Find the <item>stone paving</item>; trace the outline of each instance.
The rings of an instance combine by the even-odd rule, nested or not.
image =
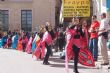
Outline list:
[[[43,66],[42,61],[38,60],[39,61],[36,61],[33,59],[31,54],[29,54],[19,51],[7,49],[0,49],[0,73],[68,73],[65,70],[64,60],[59,59],[59,53],[54,53],[54,54],[49,60],[49,62],[52,64],[48,65],[44,65]],[[92,67],[86,67],[79,64],[78,66],[79,70],[80,73],[110,73],[110,70],[106,68],[109,66],[101,66],[100,63],[100,59],[99,61],[95,63],[97,64],[96,67],[90,68]],[[69,64],[69,71],[70,73],[74,73],[73,70],[73,64],[71,61]]]

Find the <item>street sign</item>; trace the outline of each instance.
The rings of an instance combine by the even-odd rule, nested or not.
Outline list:
[[[63,0],[63,15],[64,19],[66,17],[76,17],[74,16],[81,17],[90,17],[90,0]]]

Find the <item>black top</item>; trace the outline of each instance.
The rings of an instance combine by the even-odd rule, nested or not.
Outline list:
[[[69,29],[75,29],[76,26],[76,29],[77,27],[76,32],[74,36],[75,39],[79,39],[81,35],[83,38],[85,34],[82,30],[82,26],[80,25],[71,25],[70,24]],[[78,34],[79,33],[81,34]]]

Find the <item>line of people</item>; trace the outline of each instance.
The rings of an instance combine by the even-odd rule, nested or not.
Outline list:
[[[106,13],[102,13],[101,16],[101,21],[100,23],[97,19],[97,16],[95,15],[92,16],[92,20],[91,25],[88,29],[87,25],[87,21],[84,20],[82,23],[80,20],[80,18],[73,18],[71,23],[68,28],[66,32],[66,49],[65,47],[66,53],[66,67],[68,72],[68,60],[70,60],[72,56],[73,58],[74,56],[74,71],[75,73],[79,73],[77,68],[78,62],[84,65],[89,66],[91,66],[89,65],[87,65],[87,60],[89,64],[90,62],[92,67],[94,65],[95,61],[98,61],[98,56],[100,52],[102,57],[102,61],[101,65],[109,65],[108,51],[107,48],[107,40],[109,39],[108,36],[108,32],[110,29],[110,19],[107,19]],[[87,54],[87,52],[90,53],[92,54]],[[82,50],[84,49],[89,49],[87,50]],[[82,58],[80,60],[80,57],[84,57]],[[92,58],[89,58],[90,57]]]
[[[63,32],[59,33],[58,31],[53,30],[51,24],[48,22],[46,22],[45,25],[40,28],[39,32],[38,32],[31,34],[30,32],[18,31],[14,32],[10,32],[10,31],[6,33],[7,32],[1,32],[0,35],[0,48],[15,49],[21,51],[29,53],[27,54],[32,54],[34,56],[35,54],[37,60],[38,59],[44,59],[44,60],[43,64],[47,65],[50,64],[48,61],[49,56],[52,55],[53,55],[52,49],[50,48],[55,48],[55,52],[59,51],[63,51],[63,45],[62,45],[64,42],[65,38],[63,36],[63,40],[62,37],[61,33]],[[45,53],[45,46],[47,50],[47,51],[46,55]],[[58,48],[59,45],[59,50]],[[59,42],[61,43],[58,43]]]
[[[64,46],[66,51],[65,57],[66,61],[66,68],[68,68],[68,60],[75,58],[74,59],[74,71],[75,73],[79,73],[77,68],[78,62],[79,62],[84,65],[89,66],[94,66],[94,61],[97,61],[98,59],[98,54],[99,49],[100,49],[102,57],[102,61],[103,60],[101,65],[108,65],[109,63],[108,55],[107,51],[107,47],[106,46],[108,33],[107,32],[110,28],[109,22],[107,18],[106,20],[106,13],[103,13],[101,16],[101,22],[98,22],[97,20],[97,16],[95,15],[92,16],[92,22],[90,28],[88,28],[87,22],[88,21],[84,20],[81,22],[80,18],[76,17],[72,19],[72,21],[65,31],[64,31],[62,27],[60,28],[59,32],[53,30],[51,24],[48,22],[45,23],[45,26],[44,26],[40,28],[40,32],[37,32],[32,35],[31,36],[29,32],[11,32],[0,34],[0,48],[8,48],[17,49],[17,50],[29,53],[29,54],[32,53],[32,56],[35,56],[37,61],[40,57],[40,59],[43,59],[43,63],[44,65],[48,65],[50,64],[48,60],[49,60],[49,56],[52,55],[52,50],[53,44],[55,45],[54,48],[56,48],[55,51],[58,51],[58,47],[59,45],[59,50],[62,51],[64,50]],[[47,51],[45,54],[45,47]],[[89,36],[90,33],[90,38]]]

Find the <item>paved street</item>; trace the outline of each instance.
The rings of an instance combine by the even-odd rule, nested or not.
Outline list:
[[[0,49],[0,73],[66,73],[64,65],[64,60],[59,59],[58,56],[59,53],[54,53],[54,56],[50,58],[50,61],[51,65],[44,65],[43,66],[42,61],[36,61],[32,58],[31,54],[26,54],[26,53],[14,50],[2,49]],[[79,72],[82,73],[110,73],[110,70],[107,70],[107,66],[104,66],[101,68],[100,65],[96,65],[99,67],[100,67],[100,69],[97,69],[97,67],[93,68],[87,67],[85,67],[79,64]],[[69,69],[70,73],[74,73],[72,69],[73,69],[73,63],[70,63],[69,66],[70,68]],[[97,64],[101,63],[99,62],[101,61],[97,62]]]

